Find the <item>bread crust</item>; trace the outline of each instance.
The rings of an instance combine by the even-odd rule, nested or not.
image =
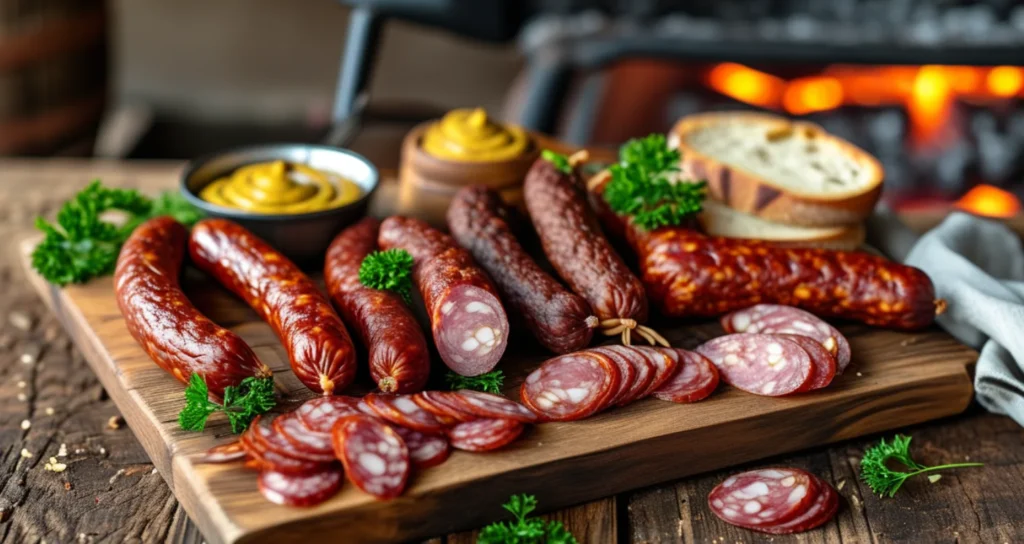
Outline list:
[[[749,112],[712,112],[687,116],[679,120],[669,134],[669,142],[680,150],[682,157],[681,166],[684,172],[698,179],[706,179],[710,196],[737,210],[772,221],[801,226],[825,227],[860,224],[872,211],[881,195],[884,171],[877,159],[849,142],[828,133],[818,125],[769,114]],[[824,195],[803,193],[780,187],[754,173],[707,156],[694,149],[687,140],[690,136],[706,126],[742,118],[766,124],[769,130],[781,134],[798,132],[803,136],[827,140],[853,157],[871,173],[868,187],[848,192]]]

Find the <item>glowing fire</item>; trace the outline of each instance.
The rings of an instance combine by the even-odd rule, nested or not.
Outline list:
[[[1018,198],[1011,193],[990,185],[978,185],[969,190],[964,196],[957,201],[955,207],[962,210],[979,215],[1004,218],[1015,216],[1021,210],[1021,204]]]
[[[725,63],[714,66],[706,75],[707,84],[720,93],[746,103],[798,115],[830,110],[845,105],[879,106],[884,105],[904,106],[908,113],[915,142],[925,142],[940,132],[947,120],[954,100],[961,99],[968,102],[1003,100],[1015,97],[1024,98],[1024,68],[1017,66],[980,67],[966,66],[865,66],[837,65],[828,67],[819,75],[788,80],[735,63]]]

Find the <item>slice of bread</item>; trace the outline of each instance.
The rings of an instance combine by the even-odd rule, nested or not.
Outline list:
[[[881,194],[884,170],[874,157],[846,141],[827,133],[817,125],[768,114],[736,112],[716,112],[683,117],[671,131],[668,143],[682,152],[682,171],[698,179],[707,179],[709,195],[733,208],[771,221],[795,225],[828,227],[860,224],[871,212]]]
[[[803,227],[771,222],[758,217],[740,212],[708,198],[704,203],[703,211],[699,214],[698,219],[704,231],[709,235],[733,238],[756,239],[767,241],[775,245],[786,247],[818,247],[849,250],[856,249],[864,243],[865,231],[863,225],[828,227]]]

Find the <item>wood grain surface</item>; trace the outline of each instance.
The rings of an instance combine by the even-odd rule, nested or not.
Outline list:
[[[200,542],[202,537],[173,498],[127,427],[107,428],[107,420],[118,413],[55,320],[30,291],[23,275],[15,267],[15,250],[9,246],[0,255],[0,372],[6,379],[0,382],[0,538],[6,542],[138,541],[151,542]],[[845,502],[836,523],[794,539],[766,537],[730,528],[708,514],[704,504],[706,492],[730,471],[716,472],[584,504],[548,515],[561,520],[584,542],[759,542],[763,541],[838,542],[1008,542],[1024,540],[1024,509],[1016,498],[1024,480],[1024,432],[1009,419],[984,413],[975,406],[962,416],[908,429],[915,437],[915,454],[926,464],[967,459],[988,461],[990,467],[945,477],[939,483],[911,482],[898,499],[877,499],[856,479],[857,459],[876,436],[768,460],[764,463],[804,466],[840,486]],[[0,165],[0,233],[6,241],[19,238],[36,214],[52,213],[58,204],[93,177],[102,176],[107,183],[153,189],[172,184],[179,165],[69,161],[6,161]],[[41,469],[47,457],[57,454],[60,443],[68,443],[67,471],[55,474]],[[438,538],[431,542],[472,542],[473,532]],[[32,458],[19,457],[22,448],[35,453]],[[29,429],[20,429],[22,420],[30,420]],[[500,515],[491,511],[487,522]]]

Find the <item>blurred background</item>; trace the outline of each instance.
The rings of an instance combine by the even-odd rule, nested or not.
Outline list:
[[[679,116],[706,110],[761,109],[812,120],[876,154],[887,169],[886,200],[902,208],[960,201],[992,216],[1017,213],[1024,187],[1024,3],[1013,0],[354,0],[339,2],[327,0],[0,0],[0,155],[96,155],[105,157],[186,159],[237,145],[270,141],[334,141],[348,145],[385,167],[397,166],[400,139],[412,125],[456,107],[482,106],[499,118],[554,134],[575,145],[616,145],[630,137],[668,130]]]

